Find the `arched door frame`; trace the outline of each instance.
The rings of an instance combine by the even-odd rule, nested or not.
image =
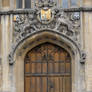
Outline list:
[[[71,73],[72,75],[71,68],[71,59],[69,54],[65,49],[58,46],[54,44],[47,42],[40,44],[33,48],[28,52],[27,53],[25,57],[24,64],[24,80],[25,78],[24,83],[24,88],[25,92],[27,92],[29,88],[29,92],[30,92],[34,89],[36,91],[38,90],[43,92],[43,91],[47,92],[53,90],[51,91],[55,90],[55,92],[58,91],[59,91],[59,92],[63,90],[63,91],[66,90],[65,92],[69,91],[70,92],[71,92],[71,84],[72,86],[71,77]],[[34,82],[31,81],[33,80],[35,81],[35,85]],[[42,90],[40,89],[42,86]],[[64,62],[61,62],[62,61]],[[55,83],[57,84],[54,84]],[[32,85],[34,86],[31,86]]]
[[[69,53],[71,57],[72,67],[72,92],[82,92],[83,84],[81,83],[84,83],[84,79],[81,77],[83,77],[83,73],[81,76],[81,70],[82,72],[84,68],[81,68],[80,60],[82,59],[81,56],[81,51],[76,44],[77,43],[75,43],[71,40],[65,36],[59,33],[54,31],[54,32],[51,30],[42,30],[40,31],[35,33],[31,35],[26,38],[21,42],[20,43],[16,49],[14,53],[14,56],[12,57],[15,62],[12,63],[14,63],[12,68],[12,66],[10,66],[10,71],[12,78],[11,82],[12,84],[11,92],[24,92],[24,58],[27,52],[38,45],[46,42],[53,43],[63,48]],[[82,78],[83,80],[81,80]]]

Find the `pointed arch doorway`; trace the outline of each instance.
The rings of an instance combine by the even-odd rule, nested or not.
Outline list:
[[[71,92],[71,60],[70,56],[68,52],[62,48],[54,44],[48,43],[44,43],[42,44],[41,44],[36,47],[35,47],[28,52],[25,57],[24,68],[24,89],[25,91],[23,92]]]

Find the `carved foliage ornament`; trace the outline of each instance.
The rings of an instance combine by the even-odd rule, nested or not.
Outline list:
[[[14,62],[13,59],[14,54],[19,44],[24,39],[34,33],[39,32],[37,31],[48,30],[52,30],[57,32],[65,36],[73,41],[78,47],[80,49],[81,44],[80,43],[80,39],[79,41],[80,37],[80,14],[79,12],[71,13],[72,12],[68,13],[63,12],[65,11],[60,10],[54,6],[57,5],[53,2],[49,2],[45,1],[43,2],[39,2],[39,3],[36,7],[33,12],[28,14],[22,15],[17,15],[16,20],[14,20],[14,41],[11,52],[9,56],[9,60],[11,65]],[[84,54],[83,56],[82,54],[79,56],[83,59],[82,64],[84,61]],[[80,51],[81,54],[81,52],[81,50]]]

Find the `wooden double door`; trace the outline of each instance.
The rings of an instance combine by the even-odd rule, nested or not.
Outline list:
[[[71,60],[70,56],[67,51],[66,51],[62,48],[56,45],[49,43],[45,43],[43,44],[42,44],[32,49],[32,50],[28,52],[25,58],[25,62],[24,67],[25,67],[24,78],[25,78],[24,87],[25,92],[71,92]]]

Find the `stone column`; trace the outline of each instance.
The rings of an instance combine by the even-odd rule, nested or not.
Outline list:
[[[14,66],[15,65],[9,65],[9,71],[10,69],[9,73],[10,77],[9,75],[10,81],[10,92],[16,92],[15,81]],[[10,45],[9,51],[10,53],[13,41],[13,17],[14,17],[11,13],[10,18],[10,27],[9,34],[10,32],[9,36],[10,35],[9,39],[10,43],[9,41]]]
[[[1,21],[1,15],[0,17],[0,92],[2,92],[2,34]]]
[[[3,73],[2,77],[3,75],[3,82],[2,86],[3,84],[2,91],[3,92],[11,92],[9,91],[10,89],[9,76],[9,64],[8,59],[9,45],[9,37],[8,39],[9,35],[9,16],[8,15],[4,16],[3,14],[2,19],[2,63],[3,69],[2,67]]]

